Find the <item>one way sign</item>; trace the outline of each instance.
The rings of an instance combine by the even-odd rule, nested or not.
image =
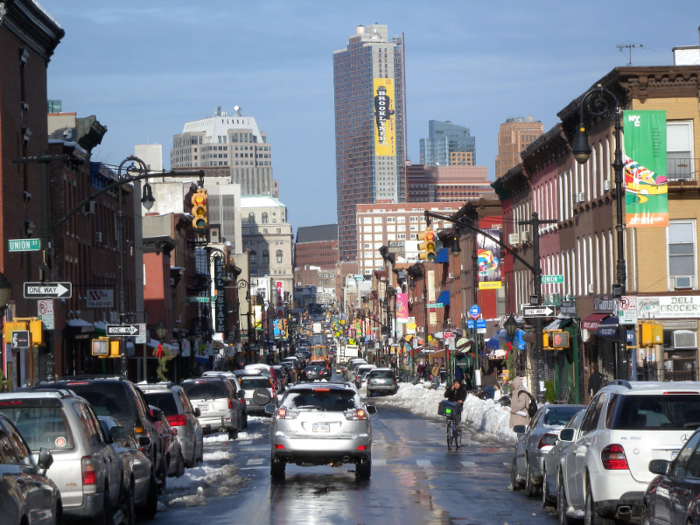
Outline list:
[[[536,317],[547,317],[551,316],[556,312],[554,310],[548,307],[523,307],[523,317],[527,318]]]
[[[109,337],[123,337],[134,336],[139,335],[139,329],[138,325],[106,325],[106,335]]]
[[[48,282],[44,283],[38,282],[25,282],[23,289],[25,299],[49,299],[56,298],[67,299],[72,297],[72,284],[69,282]]]

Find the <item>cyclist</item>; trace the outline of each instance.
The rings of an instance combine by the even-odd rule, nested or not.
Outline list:
[[[446,398],[451,402],[459,403],[460,408],[459,413],[456,422],[458,429],[461,422],[461,415],[464,401],[466,400],[467,394],[466,390],[462,384],[461,380],[455,380],[450,388],[446,389],[444,396]]]

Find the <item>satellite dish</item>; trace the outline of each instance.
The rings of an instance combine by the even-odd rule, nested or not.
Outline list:
[[[234,110],[237,111],[241,108],[240,107],[236,105],[235,107],[234,105]]]

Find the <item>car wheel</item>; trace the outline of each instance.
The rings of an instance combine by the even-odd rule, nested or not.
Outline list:
[[[145,504],[136,508],[136,514],[139,518],[146,519],[153,519],[157,513],[158,501],[158,488],[155,476],[151,473],[149,484],[147,499]]]
[[[371,455],[366,458],[360,461],[356,465],[356,479],[365,480],[369,480],[371,476]]]
[[[248,421],[247,410],[244,414],[244,417],[243,428],[246,429],[248,428]]]
[[[522,482],[517,480],[517,463],[515,458],[513,458],[511,468],[511,487],[514,492],[522,488]]]
[[[648,508],[646,504],[643,504],[641,514],[641,521],[642,525],[650,525],[650,519],[649,512]],[[688,521],[689,522],[687,523],[692,525],[692,522]]]
[[[543,480],[541,489],[542,493],[542,505],[543,509],[547,508],[550,504],[550,498],[548,493],[548,489],[547,476],[546,467],[543,467]]]
[[[122,525],[135,525],[135,512],[133,494],[131,487],[128,490],[124,491],[121,506],[123,517]],[[133,488],[133,479],[131,485]]]
[[[592,496],[589,483],[587,483],[586,492],[584,523],[586,525],[614,525],[614,521],[609,519],[603,518],[597,514],[594,509],[595,507],[595,503]]]
[[[270,470],[270,474],[272,479],[277,480],[281,480],[285,478],[286,463],[274,457],[271,461]]]
[[[105,486],[103,500],[103,506],[101,512],[96,516],[95,521],[95,525],[113,525],[114,521],[114,512],[112,508],[112,504],[108,486]]]
[[[233,429],[235,430],[229,430],[228,432],[228,436],[229,440],[236,440],[238,437],[238,429]]]
[[[185,462],[181,452],[179,455],[177,472],[176,473],[176,477],[182,477],[185,473]]]
[[[556,505],[557,511],[558,521],[560,525],[571,525],[571,521],[566,514],[568,507],[568,503],[564,486],[563,481],[560,476],[558,484],[557,498]]]
[[[536,487],[532,479],[531,471],[531,467],[529,461],[528,462],[526,467],[525,484],[525,488],[524,492],[527,497],[532,497],[536,495]]]

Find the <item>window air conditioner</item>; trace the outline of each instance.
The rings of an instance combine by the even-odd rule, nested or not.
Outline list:
[[[523,231],[520,235],[522,242],[529,242],[530,240],[530,232],[528,231]]]
[[[693,282],[692,276],[673,276],[674,284],[674,289],[691,289]]]
[[[579,193],[575,195],[575,203],[578,204],[584,203],[586,200],[586,198],[585,193]]]
[[[91,215],[89,214],[94,215],[96,212],[96,203],[95,201],[91,201],[84,206],[83,214],[84,216]]]
[[[102,232],[96,232],[96,242],[98,243],[102,243],[103,241],[103,236]]]
[[[452,279],[453,277],[453,273],[449,273],[448,276],[449,279]]]
[[[673,332],[673,341],[674,349],[693,349],[697,348],[697,333],[692,331],[678,330]]]
[[[611,180],[604,180],[603,183],[603,187],[605,191],[609,191],[612,190],[613,184]]]
[[[510,245],[515,245],[519,244],[520,240],[520,237],[518,233],[512,233],[508,235],[508,241]]]

